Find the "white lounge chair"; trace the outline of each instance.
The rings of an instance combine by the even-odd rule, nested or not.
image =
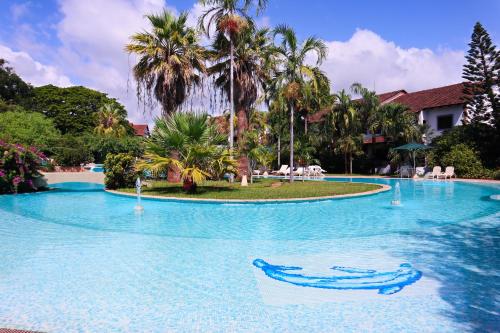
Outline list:
[[[323,173],[326,172],[326,171],[322,169],[319,165],[310,165],[305,171],[307,176],[320,177],[324,176]]]
[[[379,175],[386,175],[390,174],[391,171],[391,167],[389,163],[387,166],[379,169],[378,172]]]
[[[294,170],[294,175],[300,176],[304,175],[304,167],[299,167],[295,172]]]
[[[272,174],[280,175],[284,175],[287,169],[288,169],[288,165],[281,165],[280,169],[276,171],[273,171]]]
[[[454,169],[454,167],[450,166],[448,166],[444,169],[446,170],[437,177],[439,178],[443,178],[445,179],[450,178],[450,179],[455,176]]]
[[[426,178],[438,179],[441,174],[442,174],[440,166],[435,166],[432,171],[432,172],[426,174],[425,177]]]
[[[401,178],[405,177],[410,178],[412,176],[411,173],[411,167],[407,166],[401,166],[399,172],[399,174]]]
[[[283,175],[288,176],[289,176],[291,171],[289,166],[284,172]]]

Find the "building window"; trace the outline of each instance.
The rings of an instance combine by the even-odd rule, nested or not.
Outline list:
[[[444,115],[442,116],[438,116],[437,119],[437,129],[440,130],[444,130],[451,129],[453,126],[453,115]]]

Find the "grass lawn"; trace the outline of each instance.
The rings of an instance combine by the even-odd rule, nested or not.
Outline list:
[[[352,183],[342,182],[312,181],[305,181],[297,180],[292,184],[286,181],[282,181],[277,179],[255,179],[253,184],[251,184],[247,187],[243,187],[238,183],[231,184],[224,181],[210,181],[198,186],[197,193],[193,194],[189,194],[184,192],[181,184],[170,183],[163,181],[153,182],[151,187],[143,187],[142,192],[145,195],[185,198],[217,199],[283,199],[317,197],[350,194],[364,192],[378,189],[382,186],[371,184]],[[131,188],[117,190],[124,192],[135,193],[135,189]]]

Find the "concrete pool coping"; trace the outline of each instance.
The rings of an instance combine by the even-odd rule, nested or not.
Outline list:
[[[384,184],[362,183],[357,184],[368,184],[380,186],[380,188],[374,190],[356,193],[327,196],[314,197],[294,198],[272,199],[220,199],[198,198],[188,198],[170,197],[154,195],[141,194],[141,199],[148,199],[169,201],[192,202],[219,203],[283,203],[306,202],[320,201],[368,196],[389,191],[392,187]],[[134,197],[138,196],[134,193],[129,193],[106,189],[105,191],[108,193],[121,196]]]

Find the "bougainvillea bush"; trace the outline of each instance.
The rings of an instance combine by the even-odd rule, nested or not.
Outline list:
[[[43,153],[34,147],[26,147],[22,145],[6,143],[0,140],[0,194],[11,193],[19,193],[30,192],[38,190],[37,185],[37,178],[42,176],[38,171],[40,167],[41,162],[46,159]]]

